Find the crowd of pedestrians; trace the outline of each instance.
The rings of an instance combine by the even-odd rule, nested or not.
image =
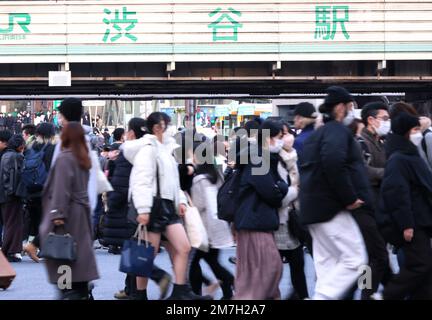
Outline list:
[[[23,252],[39,263],[53,233],[69,234],[75,241],[76,255],[69,265],[73,271],[71,287],[59,290],[60,299],[92,299],[90,282],[100,277],[93,247],[95,239],[113,254],[122,254],[122,247],[142,226],[149,232],[146,238],[155,250],[155,262],[149,275],[129,273],[125,275],[125,288],[114,295],[118,299],[147,300],[148,279],[159,284],[162,299],[167,296],[170,282],[174,285],[169,300],[210,300],[211,296],[203,294],[203,285],[213,285],[202,271],[201,263],[207,263],[215,276],[225,299],[249,300],[282,299],[279,287],[283,274],[283,263],[288,263],[294,291],[289,298],[323,300],[353,299],[356,290],[361,288],[361,300],[432,299],[432,141],[431,120],[419,114],[411,105],[401,102],[391,105],[378,101],[362,106],[360,120],[354,114],[354,98],[344,87],[329,87],[323,104],[318,107],[306,102],[298,104],[294,113],[294,127],[282,119],[255,119],[236,129],[230,137],[217,136],[211,139],[191,129],[182,130],[174,136],[169,135],[170,117],[164,113],[154,112],[146,119],[132,118],[125,129],[117,127],[112,134],[92,124],[79,99],[69,98],[61,102],[55,124],[51,121],[26,125],[18,132],[5,125],[0,132],[0,167],[1,249],[11,262],[21,262]],[[204,229],[205,245],[195,246],[187,222],[192,208],[197,208]],[[236,247],[234,275],[219,262],[221,249]],[[308,290],[304,267],[306,253],[313,258],[316,276],[315,290]],[[56,284],[59,277],[56,269],[66,262],[44,255],[50,283]],[[157,266],[157,255],[161,246],[169,253],[173,270],[173,277]],[[389,256],[397,254],[400,271],[396,274],[391,267]],[[366,286],[360,286],[360,276],[365,269],[369,278]]]

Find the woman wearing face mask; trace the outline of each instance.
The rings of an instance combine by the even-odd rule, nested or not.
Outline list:
[[[237,255],[235,289],[235,299],[246,300],[280,299],[279,283],[282,275],[282,264],[275,241],[273,232],[277,230],[279,226],[278,210],[281,206],[282,202],[288,191],[288,186],[280,176],[277,169],[279,160],[278,154],[283,146],[282,135],[282,127],[279,122],[267,120],[261,125],[258,136],[257,144],[250,144],[248,148],[249,162],[243,168],[240,184],[239,206],[235,216],[234,223],[237,239]]]
[[[420,123],[421,131],[424,137],[421,143],[417,147],[420,155],[427,163],[429,168],[432,173],[432,142],[431,119],[424,116],[420,116],[415,108],[411,105],[404,102],[397,102],[391,106],[391,110],[390,115],[392,119],[402,112],[405,112],[411,115],[418,116]]]
[[[167,240],[170,246],[171,255],[175,277],[173,290],[170,299],[181,300],[201,300],[205,298],[193,293],[187,282],[187,276],[188,259],[191,248],[184,228],[180,219],[185,213],[187,200],[180,188],[178,165],[173,155],[174,151],[178,146],[173,138],[168,137],[164,134],[166,131],[169,117],[165,114],[160,112],[153,112],[147,119],[147,128],[149,133],[137,140],[124,142],[123,149],[125,158],[133,165],[129,182],[131,199],[138,213],[137,222],[147,226],[149,241],[158,252],[162,233]],[[137,277],[137,288],[135,296],[137,300],[147,300],[147,286],[148,278]],[[166,210],[152,213],[153,202],[158,189]]]
[[[192,260],[189,275],[192,288],[196,294],[201,294],[201,289],[203,281],[202,271],[200,265],[200,260],[204,260],[209,266],[220,283],[223,294],[222,300],[231,299],[233,295],[232,288],[234,284],[234,278],[229,271],[224,268],[219,262],[219,255],[220,249],[232,247],[234,244],[229,225],[226,221],[219,220],[217,216],[217,192],[223,182],[223,176],[221,172],[214,163],[213,151],[211,142],[196,142],[194,145],[194,163],[196,166],[196,174],[193,180],[191,191],[191,197],[194,204],[200,213],[208,235],[209,247],[208,253],[197,249],[197,250]]]
[[[376,294],[374,298],[387,300],[404,299],[408,297],[412,299],[432,299],[432,250],[431,246],[432,226],[432,204],[430,195],[432,194],[432,175],[418,153],[417,146],[421,144],[422,137],[419,118],[405,113],[401,113],[392,120],[391,128],[393,133],[388,136],[386,143],[386,151],[389,158],[385,170],[384,178],[382,183],[379,209],[381,213],[379,223],[388,242],[400,248],[404,253],[405,261],[401,268],[400,273],[389,282],[381,295]]]
[[[277,170],[279,175],[289,186],[288,192],[282,202],[282,206],[278,209],[279,217],[279,229],[274,233],[277,246],[283,262],[289,263],[290,267],[291,281],[293,285],[294,292],[289,299],[304,299],[308,297],[308,293],[306,279],[304,271],[304,255],[302,243],[290,233],[288,226],[289,212],[293,207],[293,203],[298,197],[299,175],[297,167],[297,152],[293,147],[294,137],[289,131],[288,124],[282,124],[282,135],[280,138],[283,144],[277,140],[280,137],[278,136],[271,140],[279,147],[281,145],[278,155],[278,159]]]

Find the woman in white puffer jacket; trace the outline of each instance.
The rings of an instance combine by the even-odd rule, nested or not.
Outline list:
[[[293,147],[294,137],[289,131],[288,125],[283,123],[283,140],[284,144],[279,153],[280,160],[278,166],[278,172],[282,179],[290,185],[289,190],[282,203],[282,207],[279,210],[279,216],[280,222],[279,229],[274,233],[277,246],[283,262],[289,263],[290,267],[291,280],[294,290],[290,298],[304,299],[308,297],[308,293],[306,279],[304,271],[304,258],[303,247],[299,240],[290,233],[288,228],[289,214],[293,207],[293,203],[297,200],[299,183],[299,174],[297,166],[297,152]]]
[[[170,299],[183,300],[199,300],[204,298],[194,294],[186,281],[189,253],[191,249],[186,233],[180,218],[185,215],[187,201],[181,189],[177,164],[172,152],[178,147],[173,138],[164,135],[170,119],[166,114],[159,112],[154,112],[147,118],[147,128],[150,134],[144,135],[141,139],[125,142],[123,148],[125,158],[133,164],[130,179],[130,186],[129,191],[131,200],[138,213],[137,222],[147,226],[149,240],[158,252],[162,233],[169,243],[175,278],[174,288]],[[147,300],[146,290],[148,278],[137,277],[137,290],[136,299]],[[154,198],[158,191],[158,184],[165,210],[160,214],[151,213]]]

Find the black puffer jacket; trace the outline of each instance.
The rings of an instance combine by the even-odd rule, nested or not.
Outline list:
[[[305,142],[302,154],[299,159],[300,183],[300,192],[301,222],[305,225],[329,221],[339,212],[343,210],[358,199],[365,201],[364,207],[370,210],[373,209],[370,185],[360,149],[349,129],[341,123],[334,120],[331,120],[310,135]]]
[[[421,158],[415,145],[405,138],[397,135],[392,134],[387,137],[385,148],[388,158],[382,183],[377,221],[381,228],[391,228],[396,233],[398,233],[398,237],[401,241],[403,234],[403,230],[411,228],[421,228],[427,231],[431,235],[432,225],[432,174],[429,170],[425,161]]]
[[[110,182],[114,190],[108,193],[108,210],[104,222],[103,237],[104,245],[110,245],[121,246],[125,240],[131,237],[135,229],[134,225],[129,222],[127,217],[128,211],[128,201],[129,179],[132,168],[132,164],[126,160],[122,151],[115,161],[115,168]]]

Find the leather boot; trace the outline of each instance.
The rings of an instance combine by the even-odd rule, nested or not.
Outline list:
[[[132,297],[132,300],[148,300],[147,293],[146,289],[142,290],[139,290],[137,289]]]
[[[197,295],[192,291],[191,287],[187,284],[182,285],[174,284],[173,291],[171,295],[168,299],[169,300],[212,300],[214,299],[210,296],[203,296]]]

